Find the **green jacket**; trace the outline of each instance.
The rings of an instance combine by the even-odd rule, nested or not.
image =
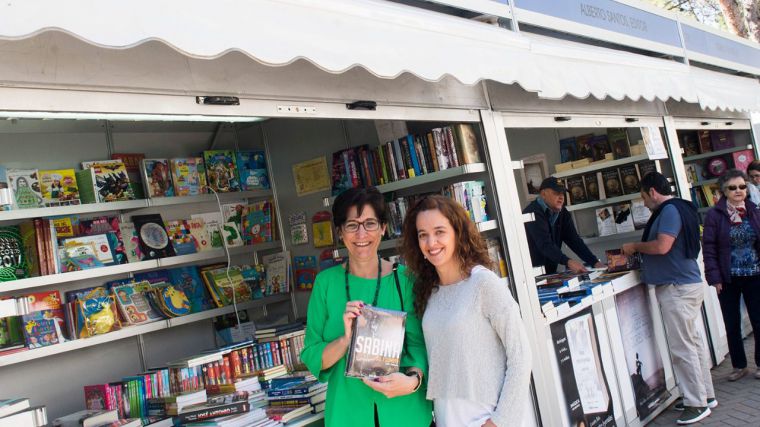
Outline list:
[[[336,364],[325,370],[321,370],[322,354],[327,344],[344,335],[344,329],[342,317],[347,303],[345,287],[345,269],[341,264],[321,272],[317,275],[308,308],[305,346],[300,357],[310,371],[321,381],[329,383],[326,402],[325,423],[326,427],[374,427],[374,407],[376,403],[381,427],[429,427],[432,417],[432,402],[425,399],[426,388],[424,384],[415,393],[390,399],[366,386],[360,379],[344,377],[346,357],[341,358]],[[400,363],[402,373],[409,367],[421,368],[427,378],[427,357],[420,319],[414,314],[413,282],[408,278],[404,267],[399,267],[398,275],[405,310],[408,314],[404,344]],[[377,305],[383,308],[401,310],[401,304],[392,272],[381,279],[381,284]],[[350,298],[371,304],[374,296],[377,280],[361,278],[349,275]]]

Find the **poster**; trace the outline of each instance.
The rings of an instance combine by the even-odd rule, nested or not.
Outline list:
[[[644,419],[670,396],[666,388],[663,362],[655,340],[653,319],[651,315],[649,298],[646,285],[639,285],[616,296],[616,305],[627,366],[636,401],[636,405],[640,420]]]
[[[324,156],[299,163],[294,164],[292,168],[297,196],[301,196],[318,192],[330,190],[331,186],[330,176],[328,170],[326,158]]]
[[[551,324],[551,331],[554,348],[559,365],[562,386],[565,398],[568,418],[572,426],[601,427],[616,427],[613,411],[613,404],[601,359],[594,321],[589,308],[567,319]]]
[[[658,159],[666,159],[668,155],[659,127],[655,126],[640,127],[647,154],[649,159],[653,160]]]

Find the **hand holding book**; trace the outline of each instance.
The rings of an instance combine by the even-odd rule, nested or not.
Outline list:
[[[384,395],[388,398],[392,398],[410,394],[416,391],[418,384],[421,379],[417,375],[409,376],[399,372],[396,372],[388,375],[371,379],[366,377],[361,379],[367,386]]]

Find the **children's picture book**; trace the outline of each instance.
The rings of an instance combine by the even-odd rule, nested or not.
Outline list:
[[[239,247],[244,245],[241,232],[238,224],[234,222],[227,222],[221,225],[221,229],[223,242],[226,247]]]
[[[116,160],[120,160],[125,166],[130,182],[130,186],[136,199],[144,199],[145,195],[143,185],[143,179],[141,173],[140,166],[143,159],[145,159],[145,154],[141,153],[112,153],[111,159]]]
[[[272,210],[273,204],[271,200],[263,200],[249,205],[248,206],[242,220],[242,231],[245,244],[258,244],[273,241],[273,214]]]
[[[130,325],[138,325],[164,318],[152,308],[144,294],[147,291],[151,289],[151,284],[146,281],[138,282],[115,286],[111,289],[114,295],[120,312],[123,319]]]
[[[132,222],[122,222],[120,225],[120,229],[125,252],[128,262],[140,262],[143,258],[143,254],[139,242],[139,238],[135,227]]]
[[[578,175],[567,178],[566,183],[568,191],[570,198],[570,203],[574,205],[587,202],[588,200],[587,192],[584,183],[583,176]]]
[[[145,293],[154,308],[160,311],[165,318],[172,318],[182,316],[190,313],[191,309],[189,300],[185,293],[173,285],[168,283],[164,284],[156,285]]]
[[[76,307],[75,311],[77,320],[76,323],[78,330],[76,331],[78,338],[85,338],[104,334],[121,329],[121,324],[119,319],[117,306],[115,299],[112,295],[101,297],[97,297],[86,299],[80,299],[75,302]]]
[[[602,208],[596,209],[596,219],[599,236],[606,236],[611,235],[616,233],[617,231],[615,223],[614,215],[611,207],[604,207]]]
[[[236,163],[239,173],[241,188],[245,191],[261,189],[267,189],[270,187],[264,151],[244,151],[240,152],[236,152]]]
[[[294,256],[295,278],[296,290],[310,290],[313,288],[315,277],[317,273],[317,260],[315,256]]]
[[[167,270],[170,281],[176,288],[182,291],[188,298],[190,305],[191,312],[196,313],[216,307],[206,289],[196,266],[187,266]]]
[[[5,226],[0,228],[0,253],[3,255],[0,258],[0,282],[11,281],[29,277],[29,268],[22,238],[18,226]]]
[[[7,177],[9,185],[13,194],[14,200],[13,209],[22,209],[43,207],[44,205],[39,182],[37,169],[7,169]]]
[[[615,222],[616,232],[619,233],[631,232],[635,230],[631,208],[631,204],[626,203],[613,206],[613,213],[615,218]]]
[[[239,268],[231,267],[229,270],[225,267],[208,269],[202,269],[201,273],[209,292],[219,307],[232,304],[233,298],[233,291],[236,302],[249,301],[253,299],[252,293]]]
[[[157,197],[171,197],[175,195],[169,163],[168,159],[142,159],[140,166],[146,195],[150,198]]]
[[[65,257],[72,260],[80,256],[91,257],[95,257],[101,265],[114,265],[116,263],[109,240],[106,234],[98,234],[94,235],[84,235],[71,238],[63,239],[60,246],[64,249]]]
[[[123,240],[119,217],[115,216],[106,217],[106,216],[77,220],[79,231],[79,235],[91,236],[98,234],[106,234],[110,244],[114,259],[116,264],[125,264],[129,262],[126,251],[125,244]]]
[[[76,205],[80,204],[79,192],[74,169],[61,169],[57,170],[40,170],[39,174],[40,190],[45,206],[59,206]]]
[[[54,319],[57,324],[57,331],[59,339],[63,337],[62,333],[65,329],[63,303],[59,291],[53,290],[33,293],[25,296],[29,303],[30,313],[39,313],[42,318],[47,319]]]
[[[223,247],[223,238],[221,226],[224,222],[222,216],[219,212],[211,212],[207,213],[195,214],[190,215],[192,220],[202,220],[205,224],[211,240],[211,248],[219,248]]]
[[[189,229],[192,236],[194,238],[197,245],[197,251],[200,252],[207,251],[213,249],[212,240],[207,226],[204,220],[200,218],[185,220],[186,224]]]
[[[623,188],[618,170],[619,169],[608,169],[603,171],[602,172],[602,176],[606,198],[618,197],[623,195]]]
[[[54,318],[45,318],[43,312],[37,312],[22,316],[23,332],[27,347],[31,349],[45,347],[59,343],[59,336],[57,331],[58,327]]]
[[[151,285],[163,283],[171,283],[171,277],[168,270],[163,269],[144,272],[139,272],[134,274],[134,279],[137,281],[148,281]]]
[[[232,192],[241,191],[241,187],[238,178],[238,173],[236,163],[236,157],[234,151],[224,150],[211,150],[202,152],[205,164],[208,184],[211,189],[217,192]]]
[[[120,160],[107,160],[101,161],[82,162],[82,166],[83,170],[91,170],[90,180],[86,174],[82,174],[87,182],[85,184],[79,183],[80,172],[77,172],[77,179],[80,186],[80,192],[82,192],[82,187],[86,185],[94,185],[94,189],[97,197],[97,202],[108,202],[134,200],[135,198],[125,166]]]
[[[624,165],[619,168],[619,171],[623,188],[623,192],[626,194],[635,194],[640,192],[640,187],[638,173],[635,164],[627,164],[629,165]]]
[[[630,149],[630,145],[626,128],[609,128],[607,134],[611,150],[615,159],[630,157],[631,154]]]
[[[186,255],[198,252],[198,245],[191,231],[188,221],[184,220],[165,221],[166,230],[174,250],[177,255]]]
[[[207,193],[207,186],[205,166],[202,157],[191,157],[187,158],[177,158],[169,160],[175,192],[175,196],[195,196]]]
[[[285,293],[289,291],[291,269],[289,252],[285,251],[280,253],[270,254],[262,257],[262,261],[266,269],[266,296],[279,293]]]
[[[132,220],[137,231],[141,250],[144,255],[144,259],[154,259],[174,256],[175,253],[162,219],[160,214],[150,214],[146,215],[133,215]]]
[[[578,160],[577,144],[575,137],[570,137],[559,140],[560,148],[560,163],[565,163],[573,161]]]
[[[356,318],[353,323],[353,331],[347,357],[345,375],[349,377],[374,378],[385,376],[399,371],[401,353],[403,348],[405,330],[406,312],[366,306],[362,309],[362,315]]]

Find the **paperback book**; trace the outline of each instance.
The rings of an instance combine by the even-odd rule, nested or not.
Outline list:
[[[605,194],[605,198],[609,198],[621,196],[623,195],[623,189],[618,169],[608,169],[603,171],[602,172],[602,178],[604,185]]]
[[[608,272],[615,272],[626,271],[640,268],[640,255],[636,254],[629,256],[623,254],[621,249],[605,250],[607,260]]]
[[[191,157],[187,158],[176,158],[169,161],[172,174],[175,196],[194,196],[208,193],[207,192],[206,171],[203,159],[199,157]]]
[[[578,151],[575,137],[571,137],[563,139],[559,140],[560,148],[560,156],[561,158],[560,163],[565,163],[573,161],[578,160]]]
[[[616,232],[619,233],[631,232],[635,230],[631,208],[631,204],[625,203],[613,206],[613,213],[615,218],[615,222]]]
[[[40,190],[45,206],[59,206],[76,205],[80,204],[79,192],[74,169],[62,169],[58,170],[39,170]]]
[[[14,202],[13,209],[19,209],[36,208],[43,207],[44,205],[39,182],[37,169],[8,169],[6,173],[8,182],[14,197]]]
[[[171,197],[175,195],[174,187],[172,181],[168,159],[143,159],[140,164],[143,181],[145,188],[145,192],[149,198],[158,197]]]
[[[405,312],[369,306],[365,306],[362,310],[362,315],[354,319],[351,340],[347,357],[345,375],[349,377],[370,378],[375,378],[391,374],[399,371],[401,353],[403,347],[406,316]]]
[[[0,251],[3,255],[0,259],[0,282],[11,281],[29,277],[29,268],[19,227],[17,226],[5,226],[0,228]]]
[[[625,128],[609,128],[607,134],[612,153],[615,159],[619,159],[629,157],[631,156],[630,147],[627,131]]]
[[[579,175],[577,176],[573,176],[566,179],[566,182],[571,204],[575,205],[587,202],[589,200],[585,186],[583,176]]]
[[[267,170],[265,155],[264,151],[245,151],[241,152],[236,152],[236,162],[238,169],[240,180],[241,188],[245,191],[269,188],[269,180]]]
[[[638,173],[634,164],[620,166],[619,170],[623,188],[623,192],[626,194],[635,194],[640,192],[640,187]]]
[[[136,215],[132,216],[132,220],[135,225],[139,240],[141,250],[144,255],[144,259],[153,259],[174,256],[175,253],[162,219],[160,214],[150,214],[146,215]]]
[[[188,221],[184,220],[165,221],[166,230],[176,255],[186,255],[195,253],[199,251],[199,246],[192,233]]]
[[[238,178],[238,172],[236,164],[236,157],[234,151],[224,150],[210,150],[203,153],[209,188],[217,192],[232,192],[241,191],[241,187]]]
[[[583,175],[583,179],[586,190],[586,193],[588,201],[595,201],[600,200],[599,183],[599,176],[596,172]]]
[[[135,198],[134,193],[130,184],[130,180],[125,165],[119,160],[107,160],[101,161],[82,162],[82,166],[83,170],[76,173],[76,177],[83,202],[91,203],[98,202],[108,202],[134,200]],[[94,190],[95,198],[87,197],[90,201],[85,199],[85,193],[92,193]]]

